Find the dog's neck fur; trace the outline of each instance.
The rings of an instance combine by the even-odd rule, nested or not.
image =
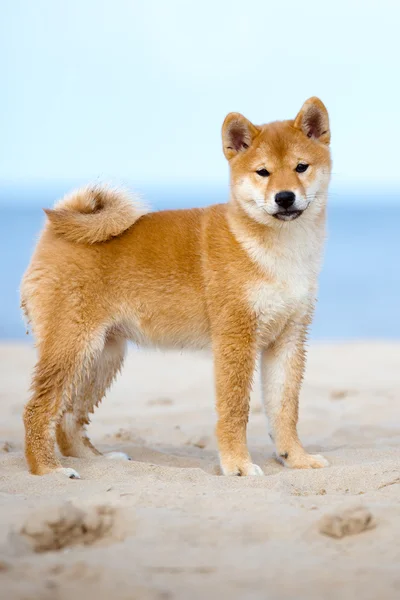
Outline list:
[[[319,271],[322,255],[322,248],[325,236],[325,230],[326,212],[324,208],[317,213],[307,215],[307,211],[299,220],[285,223],[278,222],[270,225],[260,223],[252,219],[243,208],[238,200],[232,195],[228,204],[227,216],[230,229],[235,238],[261,270],[269,273],[278,271],[289,261],[293,262],[293,267],[304,268],[304,276],[317,277]]]

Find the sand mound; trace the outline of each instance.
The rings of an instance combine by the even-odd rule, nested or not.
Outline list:
[[[358,534],[365,530],[373,528],[376,524],[369,509],[361,506],[357,506],[337,511],[331,514],[324,515],[319,523],[319,531],[324,534],[336,538],[341,538],[348,535]]]
[[[111,543],[117,539],[122,539],[121,533],[117,524],[118,510],[116,506],[108,503],[103,503],[84,506],[79,506],[70,501],[62,504],[32,512],[18,529],[11,532],[11,539],[14,545],[20,550],[24,547],[38,553],[60,550],[69,547],[80,545],[90,546],[101,540],[107,540]]]

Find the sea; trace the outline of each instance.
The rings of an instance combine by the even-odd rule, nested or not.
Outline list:
[[[389,203],[380,197],[372,198],[370,194],[367,201],[363,202],[363,197],[352,192],[341,191],[340,195],[331,195],[328,205],[328,233],[315,316],[310,333],[311,339],[331,341],[335,340],[400,339],[400,190],[397,198],[392,193]],[[43,207],[50,207],[65,190],[63,185],[52,187],[1,190],[0,198],[0,340],[29,340],[19,308],[19,283],[28,263],[44,219]],[[156,189],[146,189],[145,197],[155,210],[200,206],[226,201],[226,190],[217,186],[179,187],[161,186]]]

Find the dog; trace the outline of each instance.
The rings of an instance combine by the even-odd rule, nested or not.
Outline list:
[[[325,233],[327,195],[331,169],[329,116],[324,104],[315,96],[306,101],[295,119],[256,126],[239,113],[229,113],[222,126],[223,151],[230,165],[230,197],[227,203],[200,208],[151,212],[126,192],[102,186],[83,188],[62,199],[53,210],[46,210],[47,221],[21,285],[21,305],[37,342],[38,360],[33,374],[32,395],[24,410],[26,457],[31,473],[41,475],[59,471],[71,478],[80,478],[76,470],[62,466],[54,451],[56,440],[63,455],[89,459],[100,454],[85,435],[90,414],[103,398],[123,364],[128,339],[141,346],[211,348],[214,360],[217,418],[216,430],[221,468],[224,475],[255,476],[264,474],[259,466],[252,463],[246,440],[250,391],[256,364],[260,358],[263,396],[272,440],[276,447],[276,457],[288,468],[321,468],[328,464],[324,456],[307,454],[297,435],[298,401],[305,365],[305,342],[314,307]]]

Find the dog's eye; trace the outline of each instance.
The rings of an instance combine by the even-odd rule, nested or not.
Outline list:
[[[264,168],[256,171],[257,174],[262,177],[268,177],[270,174],[268,170]]]
[[[296,166],[295,171],[299,173],[303,173],[308,169],[309,165],[304,163],[300,163]]]

